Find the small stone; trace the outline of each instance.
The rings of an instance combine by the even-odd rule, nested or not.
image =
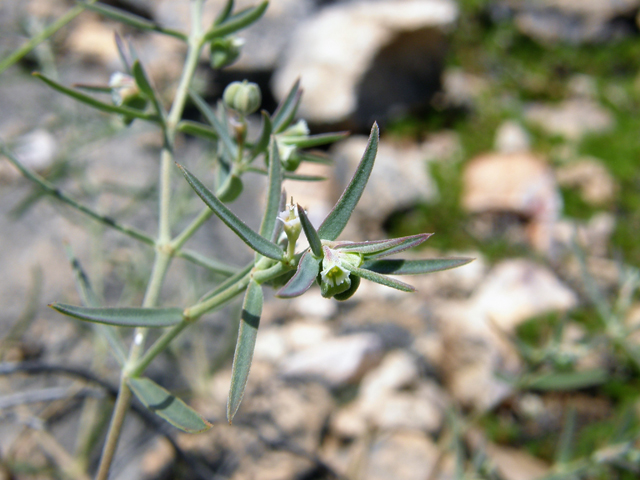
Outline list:
[[[425,106],[438,88],[440,71],[446,42],[444,36],[457,19],[457,8],[454,2],[447,0],[385,0],[374,2],[347,2],[328,6],[309,19],[299,23],[272,81],[273,92],[278,99],[284,98],[295,80],[300,76],[304,93],[299,111],[301,116],[312,122],[336,123],[351,119],[363,128],[374,120],[396,115],[417,106]]]
[[[295,312],[301,316],[308,319],[313,318],[318,318],[324,320],[332,318],[337,313],[337,302],[329,300],[323,297],[318,289],[312,289],[303,295],[292,300],[291,305]]]
[[[289,348],[294,351],[302,350],[321,343],[331,337],[331,329],[327,324],[307,321],[298,321],[289,324],[284,329],[284,335]],[[325,302],[330,303],[327,299],[323,299]]]
[[[254,356],[254,360],[262,360],[274,363],[279,362],[288,352],[287,342],[282,327],[276,326],[269,326],[266,328],[261,328],[255,344]]]
[[[443,74],[443,90],[445,103],[455,107],[464,107],[469,108],[473,106],[476,102],[488,89],[488,82],[481,77],[465,72],[459,68],[449,68]]]
[[[156,478],[171,465],[175,458],[175,451],[173,447],[166,438],[160,437],[155,439],[153,446],[143,455],[141,463],[141,469],[146,479],[147,478]]]
[[[408,352],[401,350],[388,353],[380,364],[363,378],[360,389],[360,396],[366,399],[374,399],[387,393],[399,390],[416,382],[419,376],[419,372],[414,358]]]
[[[379,362],[382,356],[383,343],[378,336],[370,333],[360,333],[328,340],[293,354],[282,362],[280,370],[282,375],[286,378],[317,379],[325,382],[332,387],[339,387],[354,383],[360,380],[362,376]]]
[[[498,152],[505,153],[525,152],[529,151],[531,144],[531,138],[527,131],[517,122],[510,120],[500,125],[496,132],[495,147]]]
[[[578,302],[577,295],[565,285],[548,269],[527,260],[516,259],[501,261],[489,274],[471,299],[477,309],[483,312],[493,323],[506,332],[512,333],[518,325],[528,319],[548,313],[566,311],[577,306]]]
[[[84,60],[88,59],[93,61],[97,61],[106,66],[111,68],[118,69],[122,68],[120,58],[114,38],[115,31],[113,26],[99,20],[98,17],[92,16],[79,23],[78,22],[66,41],[67,47],[71,53],[79,56]]]
[[[529,242],[540,251],[551,254],[553,245],[553,225],[558,220],[562,206],[562,199],[551,168],[539,157],[530,153],[523,152],[509,154],[499,153],[485,154],[473,159],[466,165],[463,175],[462,207],[472,213],[482,213],[503,212],[515,214],[529,220],[527,235]]]
[[[594,101],[586,99],[569,99],[557,105],[537,104],[530,105],[525,112],[525,119],[551,135],[558,135],[573,141],[577,141],[587,134],[603,133],[614,127],[614,118],[609,111]]]
[[[578,188],[581,196],[586,203],[593,205],[601,205],[612,201],[614,197],[616,189],[615,181],[609,171],[599,160],[591,158],[585,158],[561,167],[556,170],[556,177],[560,186],[572,188]]]
[[[438,447],[422,433],[414,432],[398,432],[387,435],[382,435],[372,444],[369,454],[369,458],[364,477],[368,480],[423,480],[428,477],[436,461],[438,454]]]

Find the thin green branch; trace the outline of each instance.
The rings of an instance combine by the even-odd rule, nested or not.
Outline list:
[[[48,26],[0,62],[0,73],[19,61],[26,55],[41,43],[51,36],[74,19],[85,10],[87,6],[93,4],[97,0],[88,0],[85,4],[81,4],[74,7],[69,10],[58,19]]]
[[[0,142],[0,152],[28,179],[36,184],[48,194],[67,204],[97,221],[148,245],[155,246],[155,240],[144,233],[134,228],[125,226],[120,224],[110,217],[99,213],[88,207],[78,202],[61,191],[55,186],[39,175],[26,167],[7,149],[4,143]]]

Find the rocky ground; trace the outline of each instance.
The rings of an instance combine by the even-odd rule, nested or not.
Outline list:
[[[229,80],[246,77],[260,83],[270,110],[299,75],[305,94],[300,113],[316,132],[348,127],[354,135],[330,148],[336,165],[303,164],[302,173],[328,175],[327,183],[287,182],[286,189],[319,220],[326,214],[359,160],[372,120],[381,122],[382,136],[375,170],[346,235],[357,240],[434,231],[417,257],[470,256],[476,260],[461,268],[409,280],[419,292],[409,295],[364,282],[354,297],[343,303],[323,299],[316,289],[293,301],[267,299],[247,391],[232,427],[224,421],[238,306],[205,317],[149,368],[150,377],[187,400],[215,425],[204,435],[185,435],[137,409],[129,416],[111,478],[348,479],[633,479],[640,475],[640,305],[637,289],[640,285],[640,116],[639,0],[335,0],[273,0],[264,21],[246,32],[243,59],[223,73],[212,71],[203,57],[196,87],[212,102]],[[49,199],[0,159],[0,478],[88,478],[95,468],[103,436],[85,426],[108,420],[111,391],[78,376],[88,372],[115,386],[119,369],[93,331],[44,307],[53,300],[78,301],[64,245],[69,245],[108,305],[138,305],[150,268],[151,252]],[[25,163],[64,190],[119,219],[153,232],[160,135],[136,121],[129,129],[51,92],[28,74],[35,69],[57,77],[64,83],[105,83],[119,65],[112,32],[130,34],[155,84],[170,99],[184,54],[180,44],[157,35],[141,34],[86,12],[23,61],[0,75],[0,136]],[[0,3],[0,59],[72,5],[62,0]],[[163,293],[165,306],[191,302],[221,279],[187,263],[176,262]],[[239,266],[251,256],[218,221],[211,220],[189,245]],[[188,1],[121,0],[108,3],[177,29],[186,25]],[[232,208],[255,228],[264,185],[258,176]],[[193,138],[178,139],[178,157],[204,170],[211,151]],[[175,193],[181,218],[190,219],[201,207],[184,184]],[[207,14],[211,19],[224,1],[207,1]],[[25,361],[34,366],[30,375],[15,372]]]

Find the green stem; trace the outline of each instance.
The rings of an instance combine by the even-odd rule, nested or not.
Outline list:
[[[173,165],[173,147],[177,124],[182,116],[189,88],[198,63],[202,47],[201,30],[202,8],[203,0],[191,0],[191,32],[188,43],[189,47],[185,64],[175,98],[168,116],[163,126],[165,141],[161,154],[159,214],[159,229],[154,264],[143,302],[143,307],[152,307],[157,305],[163,283],[172,258],[172,251],[166,248],[171,239],[170,216],[171,173]],[[107,480],[112,459],[115,453],[123,422],[130,403],[131,393],[127,383],[130,373],[129,365],[135,365],[142,353],[148,332],[147,328],[136,328],[126,367],[124,368],[121,376],[120,387],[107,437],[101,458],[96,480]]]
[[[10,55],[0,62],[0,73],[20,60],[38,45],[70,22],[86,9],[86,5],[81,4],[72,8],[50,25],[43,29],[40,33],[33,37]],[[88,0],[85,4],[90,4],[95,3],[96,0]]]

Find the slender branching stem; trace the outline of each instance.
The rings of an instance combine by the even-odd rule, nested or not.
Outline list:
[[[163,123],[164,145],[161,153],[159,207],[159,230],[153,267],[143,302],[143,307],[153,307],[157,305],[163,283],[172,258],[172,250],[165,248],[171,240],[170,210],[171,176],[174,161],[173,154],[176,128],[184,110],[189,88],[197,66],[202,48],[201,31],[202,9],[203,0],[191,0],[191,32],[188,42],[188,54],[173,104],[167,117]],[[130,404],[131,394],[127,381],[131,373],[127,365],[135,365],[143,351],[148,329],[144,328],[136,328],[127,363],[121,375],[120,388],[102,454],[96,480],[106,480],[122,428],[123,422]]]

